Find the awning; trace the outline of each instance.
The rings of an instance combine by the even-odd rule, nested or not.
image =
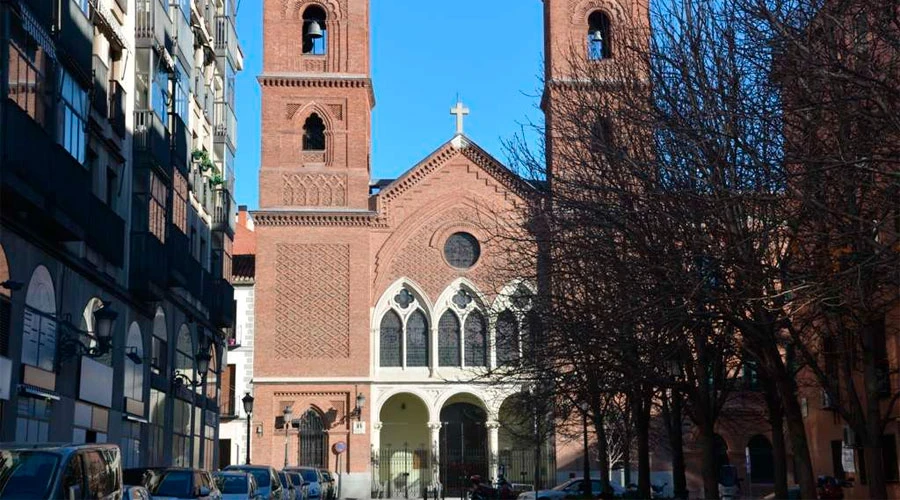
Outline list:
[[[20,394],[38,398],[49,399],[47,400],[59,401],[62,397],[55,391],[44,389],[36,386],[25,384],[19,384],[18,388]]]

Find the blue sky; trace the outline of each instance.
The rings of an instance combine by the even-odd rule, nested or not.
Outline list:
[[[451,138],[455,130],[455,118],[448,113],[458,94],[471,112],[466,121],[466,134],[498,158],[506,161],[501,142],[519,132],[521,123],[541,118],[537,109],[542,59],[542,2],[538,0],[371,0],[372,64],[376,101],[373,117],[373,178],[395,178]],[[245,57],[244,71],[238,75],[237,90],[238,138],[236,201],[254,208],[258,205],[258,185],[260,118],[260,91],[256,78],[261,71],[262,31],[262,0],[240,0],[237,29]]]

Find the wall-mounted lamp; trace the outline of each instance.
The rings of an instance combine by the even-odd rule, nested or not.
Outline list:
[[[204,348],[194,356],[197,364],[197,370],[200,375],[200,379],[195,381],[190,379],[189,377],[182,373],[176,372],[173,376],[172,383],[176,388],[181,386],[200,387],[204,383],[211,359],[210,355]]]
[[[364,394],[358,393],[356,397],[356,404],[355,408],[351,411],[349,416],[352,418],[356,418],[357,420],[361,420],[361,414],[366,402],[366,398]]]
[[[75,356],[88,356],[92,358],[100,357],[108,353],[112,347],[112,336],[113,326],[118,314],[110,308],[110,303],[104,302],[101,308],[94,312],[94,331],[84,331],[77,328],[72,324],[69,316],[59,324],[64,332],[59,345],[59,361],[69,359]],[[96,345],[84,344],[81,339],[82,334],[96,339]]]
[[[263,426],[261,425],[257,425],[256,429],[256,433],[258,436],[262,436],[263,434]]]

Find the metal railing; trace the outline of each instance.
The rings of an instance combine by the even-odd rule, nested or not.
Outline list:
[[[216,16],[216,26],[215,39],[217,55],[222,56],[227,56],[234,66],[237,52],[237,45],[238,39],[233,17],[226,15]]]
[[[215,136],[217,140],[221,139],[225,140],[231,149],[235,149],[236,143],[236,117],[233,109],[226,101],[219,101],[215,103],[215,114],[214,118],[215,130]]]
[[[171,21],[166,3],[167,0],[136,0],[135,25],[135,34],[137,38],[152,38],[159,42],[160,45],[165,46],[168,30],[169,32]]]
[[[124,89],[119,81],[113,80],[110,83],[110,90],[109,95],[110,99],[109,114],[109,118],[113,130],[120,138],[124,138],[126,133],[126,119],[125,115],[127,95]]]
[[[109,69],[104,60],[97,55],[94,55],[92,63],[93,83],[92,104],[95,110],[104,117],[109,117]]]

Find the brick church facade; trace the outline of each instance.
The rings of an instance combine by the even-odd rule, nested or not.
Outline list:
[[[500,414],[519,389],[474,382],[471,374],[496,365],[503,356],[520,355],[520,342],[502,346],[496,333],[500,321],[518,332],[524,312],[509,299],[518,293],[535,293],[534,283],[513,279],[502,282],[491,272],[502,255],[484,225],[485,215],[514,213],[535,189],[467,137],[461,130],[398,179],[373,184],[370,167],[371,113],[375,100],[369,61],[369,0],[264,0],[264,68],[259,80],[262,90],[262,151],[260,171],[260,209],[254,213],[256,241],[254,396],[252,455],[254,463],[320,465],[342,473],[343,497],[418,495],[437,484],[450,488],[463,468],[493,477],[502,471],[515,480],[534,481],[534,449],[519,449],[499,424]],[[572,38],[583,41],[590,15],[602,8],[611,15],[632,15],[613,0],[544,0],[548,55]],[[573,461],[580,448],[550,441],[544,447],[542,470],[547,484],[581,466]]]

